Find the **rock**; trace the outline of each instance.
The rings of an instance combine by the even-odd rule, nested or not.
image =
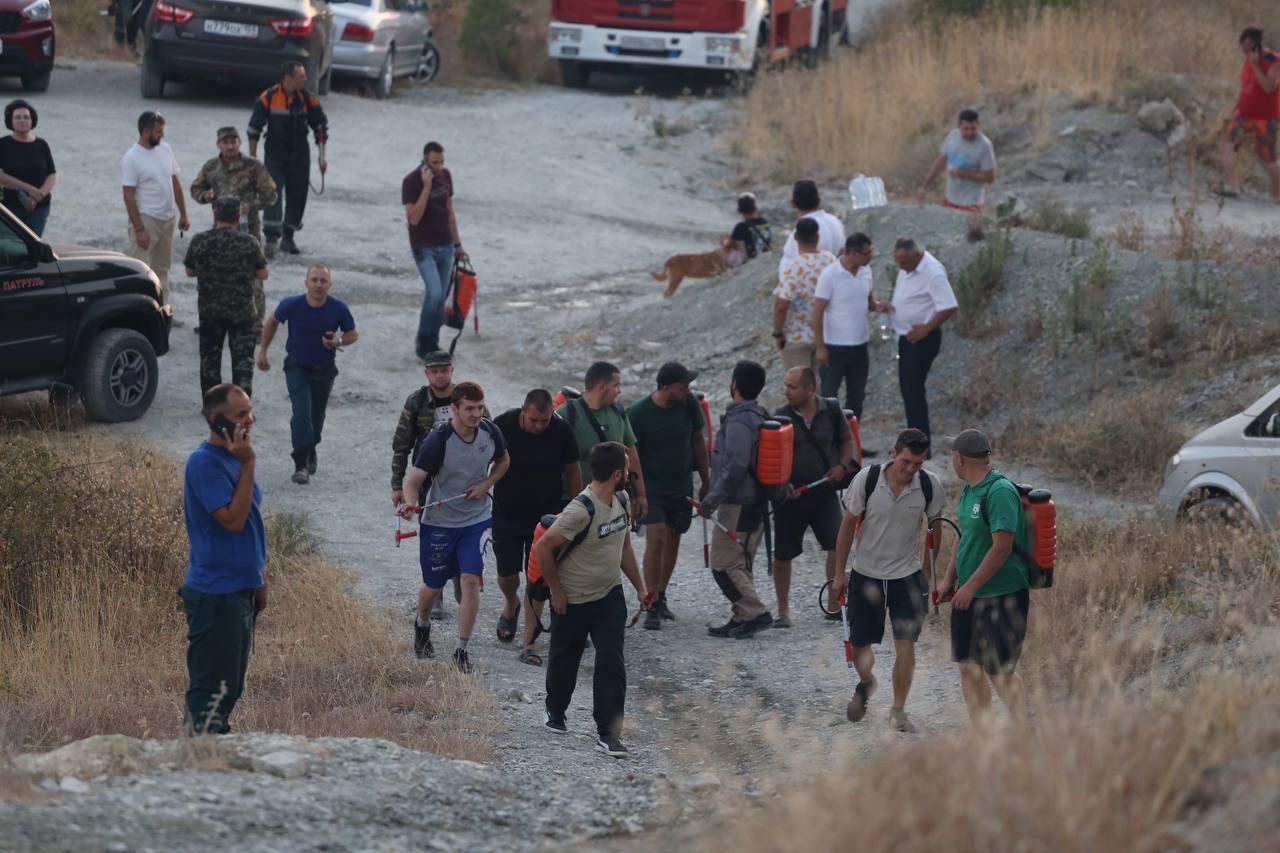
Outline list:
[[[252,768],[255,773],[266,773],[287,779],[298,778],[307,774],[310,766],[310,760],[306,755],[290,750],[278,750],[252,759]]]
[[[84,794],[88,793],[92,790],[89,784],[75,777],[63,777],[59,783],[59,789],[64,792],[75,794]]]
[[[710,771],[703,771],[681,779],[677,784],[680,788],[690,791],[707,791],[717,789],[723,784],[717,775]]]
[[[511,701],[526,704],[531,704],[533,701],[532,697],[525,691],[518,689],[511,689],[507,695],[507,698]]]
[[[138,769],[142,748],[141,741],[121,735],[98,735],[74,742],[47,753],[21,755],[14,759],[19,768],[33,774],[62,777],[96,777],[102,775],[117,775],[130,773]]]
[[[1180,143],[1186,136],[1186,118],[1179,108],[1167,98],[1159,102],[1152,101],[1145,104],[1138,110],[1137,119],[1139,126],[1145,131],[1163,139],[1171,147]]]

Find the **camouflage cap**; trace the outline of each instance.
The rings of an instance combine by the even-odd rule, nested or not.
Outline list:
[[[240,213],[241,203],[238,197],[228,195],[224,195],[219,197],[214,201],[213,208],[215,219],[225,222],[229,222],[238,221]]]
[[[227,138],[239,138],[239,133],[237,128],[233,126],[227,126],[217,129],[217,142]]]
[[[430,367],[451,366],[453,362],[452,356],[448,352],[440,350],[436,350],[427,353],[423,358],[423,363],[424,367]]]

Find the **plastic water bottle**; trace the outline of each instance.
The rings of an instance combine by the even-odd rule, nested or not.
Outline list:
[[[852,209],[861,210],[873,207],[882,206],[887,203],[883,182],[880,178],[870,177],[860,174],[849,181],[849,190]]]
[[[872,178],[873,186],[875,206],[883,206],[887,205],[887,195],[883,179],[879,177]]]

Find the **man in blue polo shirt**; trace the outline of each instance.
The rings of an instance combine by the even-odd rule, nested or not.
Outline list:
[[[180,594],[188,623],[187,664],[190,684],[185,696],[186,722],[189,733],[228,734],[229,718],[244,688],[256,616],[267,606],[267,588],[265,580],[266,536],[260,508],[261,492],[254,481],[255,454],[249,438],[254,420],[250,397],[233,384],[218,384],[203,395],[203,413],[211,428],[210,436],[187,458],[184,479],[184,518],[190,546],[188,570]]]
[[[322,264],[314,264],[306,272],[306,293],[283,299],[264,325],[257,362],[259,370],[270,370],[267,351],[281,323],[289,324],[284,371],[292,408],[291,426],[292,454],[295,465],[294,484],[307,484],[318,466],[316,448],[321,440],[327,404],[334,380],[338,374],[335,353],[341,346],[354,344],[358,338],[354,319],[345,303],[328,295],[332,285],[330,268]]]

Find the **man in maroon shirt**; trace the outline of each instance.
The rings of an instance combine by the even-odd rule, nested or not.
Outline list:
[[[439,348],[439,331],[443,321],[444,300],[455,258],[464,259],[468,256],[462,249],[453,204],[454,187],[451,174],[444,166],[445,159],[444,148],[440,143],[432,141],[425,144],[422,162],[402,180],[402,200],[406,213],[411,250],[425,287],[415,346],[419,360]]]
[[[1221,160],[1230,186],[1222,191],[1224,196],[1235,197],[1241,193],[1241,183],[1236,154],[1247,138],[1252,138],[1258,156],[1269,174],[1272,200],[1280,203],[1280,165],[1277,161],[1277,151],[1280,141],[1280,56],[1263,46],[1262,29],[1248,28],[1240,35],[1239,44],[1245,59],[1241,74],[1241,88],[1236,107],[1219,144]]]

